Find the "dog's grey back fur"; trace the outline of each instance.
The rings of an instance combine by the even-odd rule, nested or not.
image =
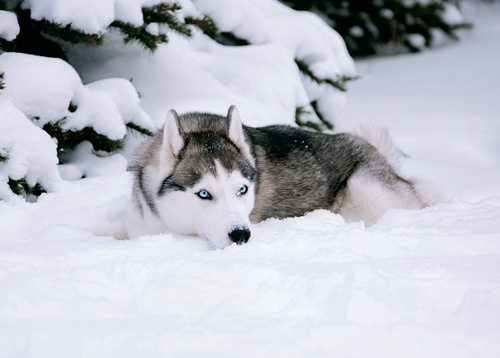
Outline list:
[[[269,126],[258,128],[244,127],[245,132],[253,146],[253,152],[257,160],[259,186],[254,210],[251,215],[252,221],[257,222],[271,217],[280,218],[299,216],[316,209],[325,209],[338,211],[343,201],[348,181],[356,171],[366,170],[388,186],[401,185],[400,179],[409,186],[412,184],[397,176],[386,160],[372,145],[359,137],[345,133],[332,135],[308,131],[286,126]]]

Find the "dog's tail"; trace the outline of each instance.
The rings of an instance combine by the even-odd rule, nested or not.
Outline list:
[[[350,131],[353,134],[365,140],[374,147],[385,157],[387,161],[396,171],[401,165],[402,159],[409,157],[396,146],[390,137],[387,130],[369,124],[365,124],[357,127]],[[423,207],[427,207],[435,204],[441,200],[441,198],[434,189],[427,181],[417,178],[410,178],[414,191]]]
[[[365,140],[379,151],[393,168],[399,168],[401,164],[401,159],[407,157],[394,143],[390,137],[387,130],[368,124],[364,124],[354,128],[349,132]]]

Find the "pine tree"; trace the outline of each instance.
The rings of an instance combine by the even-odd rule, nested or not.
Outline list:
[[[462,28],[471,28],[470,23],[448,24],[443,18],[443,13],[445,9],[445,2],[441,0],[433,0],[425,2],[396,0],[304,0],[287,0],[283,3],[297,10],[308,10],[318,14],[343,37],[350,54],[355,57],[379,54],[395,54],[403,51],[418,52],[425,46],[431,46],[433,39],[433,30],[440,29],[451,38],[456,39],[456,30]],[[422,44],[418,43],[417,39],[423,39]]]

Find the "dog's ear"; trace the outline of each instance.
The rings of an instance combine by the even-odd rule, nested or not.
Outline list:
[[[165,123],[163,131],[163,138],[161,154],[160,159],[162,164],[170,162],[175,159],[184,145],[183,134],[178,115],[173,109],[168,112]]]
[[[231,141],[239,148],[243,156],[255,167],[255,162],[254,158],[251,153],[251,150],[249,145],[245,140],[241,119],[236,106],[232,105],[229,109],[227,117],[228,123],[228,136]]]

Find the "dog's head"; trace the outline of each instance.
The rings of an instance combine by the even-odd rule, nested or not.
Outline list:
[[[232,106],[229,110],[227,117],[198,113],[194,113],[180,117],[172,110],[168,113],[163,132],[163,139],[160,155],[160,166],[161,184],[158,191],[157,209],[162,220],[170,231],[181,234],[197,235],[207,238],[216,248],[223,248],[233,243],[242,244],[248,241],[251,233],[249,216],[254,204],[256,172],[254,159],[251,153],[251,149],[245,139],[242,123],[236,108]]]

